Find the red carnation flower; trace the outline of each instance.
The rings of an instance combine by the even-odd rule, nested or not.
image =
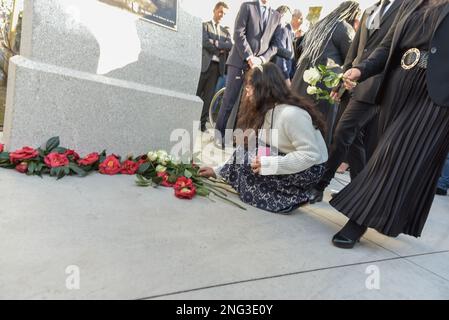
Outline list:
[[[192,180],[187,178],[183,176],[183,177],[178,178],[175,184],[174,185],[174,189],[176,190],[180,190],[184,188],[189,188],[193,186],[193,184]]]
[[[89,166],[95,164],[100,158],[99,154],[97,153],[92,153],[90,154],[84,158],[78,161],[78,164],[82,166]]]
[[[136,174],[136,173],[139,168],[139,164],[135,162],[130,160],[127,160],[123,162],[121,169],[121,174],[132,175]]]
[[[66,155],[65,154],[51,153],[43,159],[46,165],[50,168],[54,168],[66,166],[69,164],[69,161]]]
[[[0,144],[0,152],[1,154],[4,150],[4,144]]]
[[[63,154],[65,154],[67,158],[73,161],[77,161],[81,158],[80,157],[74,150],[68,150]]]
[[[99,166],[99,171],[101,174],[110,175],[114,175],[119,174],[122,168],[119,159],[114,155],[109,155]]]
[[[175,196],[178,198],[182,199],[186,199],[191,200],[196,194],[196,188],[193,186],[189,187],[187,187],[179,189],[175,189]]]
[[[28,169],[28,164],[25,162],[21,162],[23,163],[18,164],[15,168],[18,172],[23,173],[27,173]]]
[[[15,164],[18,164],[24,160],[27,160],[35,158],[39,155],[38,151],[32,148],[28,147],[23,148],[10,153],[10,161]]]
[[[157,174],[157,176],[162,178],[163,179],[161,185],[161,186],[166,187],[172,187],[175,185],[172,183],[168,182],[169,176],[167,172],[161,172]]]

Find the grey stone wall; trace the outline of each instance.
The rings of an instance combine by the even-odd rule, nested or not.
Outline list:
[[[195,96],[201,65],[201,20],[188,14],[180,7],[178,31],[173,31],[140,19],[131,13],[94,0],[25,0],[21,56],[11,59],[4,138],[7,148],[13,149],[26,145],[34,146],[55,135],[60,135],[64,145],[76,148],[82,152],[97,151],[103,148],[121,154],[146,152],[150,148],[170,148],[170,134],[173,129],[182,128],[192,131],[193,122],[200,118],[202,102]]]

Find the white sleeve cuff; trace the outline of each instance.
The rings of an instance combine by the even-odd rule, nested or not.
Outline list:
[[[278,157],[261,157],[260,162],[261,160],[261,166],[260,175],[266,176],[269,175],[274,175],[278,174],[279,163],[278,162]]]

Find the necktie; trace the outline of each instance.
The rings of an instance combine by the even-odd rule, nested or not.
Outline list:
[[[219,40],[220,38],[220,32],[219,25],[214,23],[216,35],[216,39]]]
[[[382,0],[381,3],[380,9],[374,18],[372,19],[371,24],[369,28],[370,30],[369,34],[371,35],[375,30],[379,28],[382,21],[382,18],[385,13],[387,7],[390,3],[390,0]]]
[[[265,6],[261,6],[262,15],[263,29],[265,30],[267,24],[268,18],[268,8]]]
[[[381,20],[384,15],[386,11],[387,6],[390,4],[390,0],[382,0],[382,2],[380,11],[379,15],[380,13],[380,18]]]

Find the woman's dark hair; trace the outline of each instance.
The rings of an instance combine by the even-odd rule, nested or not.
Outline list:
[[[266,113],[270,110],[274,108],[276,104],[284,104],[296,106],[308,112],[312,119],[312,122],[315,128],[320,130],[324,137],[325,134],[325,125],[323,120],[313,106],[311,102],[293,94],[287,85],[280,69],[276,64],[270,63],[266,63],[249,71],[245,79],[245,86],[249,85],[253,87],[254,92],[252,97],[248,97],[244,93],[242,105],[239,113],[237,127],[244,130],[251,129],[257,130],[261,128],[264,122]]]

